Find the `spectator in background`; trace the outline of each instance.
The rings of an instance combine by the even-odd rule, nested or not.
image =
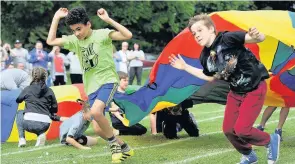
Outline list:
[[[26,72],[20,69],[14,68],[10,68],[12,69],[7,69],[1,72],[1,90],[10,90],[19,89],[23,89],[29,85],[31,81],[31,79],[30,75]]]
[[[81,65],[79,61],[78,57],[75,53],[71,52],[70,51],[66,57],[70,65],[70,76],[72,84],[81,83],[83,83],[82,74],[82,70]]]
[[[43,50],[43,43],[41,41],[37,41],[35,45],[35,48],[31,51],[30,52],[30,57],[29,62],[33,64],[33,67],[41,67],[45,69],[46,70],[48,70],[48,62],[50,62],[52,61],[52,57],[49,56],[47,52]]]
[[[1,63],[0,62],[1,65],[1,70],[4,70],[6,66],[5,65],[6,61],[8,57],[6,50],[2,47],[2,40],[0,44],[1,46],[0,47],[0,51],[1,55],[0,53]]]
[[[3,47],[7,53],[7,56],[5,60],[5,68],[6,68],[10,65],[12,61],[13,51],[12,52],[10,44],[6,43],[3,45]]]
[[[127,42],[123,42],[122,45],[122,49],[118,52],[118,56],[122,59],[119,62],[119,71],[123,72],[128,73],[128,68],[127,64],[128,66],[127,54],[129,53],[128,48],[128,44]]]
[[[113,57],[116,69],[117,73],[119,70],[119,63],[121,60],[121,58],[117,51],[115,46],[113,44]]]
[[[16,67],[18,63],[23,63],[25,66],[25,70],[26,68],[29,72],[31,70],[30,65],[28,62],[28,60],[30,57],[27,49],[22,48],[22,42],[20,40],[16,40],[14,46],[16,48],[12,49],[13,54],[12,52],[11,56],[12,54],[12,61],[14,65],[14,67]]]
[[[52,59],[51,70],[51,77],[53,81],[55,87],[56,86],[61,85],[65,85],[67,80],[66,70],[65,65],[69,65],[69,61],[68,60],[63,53],[60,53],[60,47],[58,46],[54,46],[52,50],[49,55],[53,60]]]
[[[127,54],[127,59],[130,61],[129,66],[129,77],[130,75],[129,81],[129,85],[132,85],[133,81],[136,75],[137,82],[137,85],[141,85],[141,81],[142,75],[143,64],[142,60],[145,60],[145,56],[143,51],[139,49],[139,44],[135,43],[134,44],[134,50],[130,53]]]
[[[26,71],[25,70],[25,65],[22,63],[18,63],[16,68],[19,69]]]

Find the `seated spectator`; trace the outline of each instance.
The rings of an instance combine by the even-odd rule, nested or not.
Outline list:
[[[71,145],[79,149],[91,149],[91,148],[87,146],[91,146],[97,144],[97,138],[92,137],[88,136],[85,136],[84,133],[88,128],[90,124],[91,120],[85,120],[83,116],[84,113],[90,110],[90,108],[89,104],[79,99],[77,100],[82,106],[82,110],[78,112],[62,123],[60,127],[60,136],[59,134],[61,144]]]
[[[10,90],[19,89],[23,89],[28,86],[30,85],[31,79],[30,75],[27,72],[20,69],[14,68],[10,68],[12,69],[7,69],[1,72],[1,90]]]
[[[32,81],[29,86],[24,89],[20,94],[16,100],[17,103],[21,103],[25,100],[25,110],[18,111],[16,121],[18,129],[19,137],[19,147],[25,147],[26,143],[24,132],[25,130],[32,133],[36,134],[38,137],[35,146],[41,146],[45,145],[46,137],[45,133],[50,127],[51,120],[58,121],[65,119],[58,116],[56,114],[58,110],[57,101],[53,92],[52,89],[46,86],[47,71],[43,68],[39,67],[35,67],[32,71],[32,77],[33,75]]]
[[[113,103],[110,109],[112,111],[116,111],[114,112],[110,112],[110,114],[112,125],[114,129],[119,130],[119,135],[142,135],[146,133],[147,131],[147,129],[142,125],[138,123],[132,126],[128,127],[123,124],[123,122],[124,120],[122,111],[115,110],[119,108]],[[128,86],[128,74],[123,72],[118,72],[119,77],[120,81],[119,86],[117,91],[121,93],[125,93],[125,91]]]

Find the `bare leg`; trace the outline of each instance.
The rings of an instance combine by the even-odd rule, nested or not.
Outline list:
[[[108,141],[106,136],[103,132],[99,125],[98,124],[94,119],[92,122],[94,132],[102,138],[107,141]],[[115,137],[120,146],[122,146],[124,143],[121,139],[116,136]]]
[[[92,146],[97,144],[98,142],[97,138],[92,137],[88,136],[86,136],[87,138],[87,144],[85,145],[90,146]]]
[[[100,100],[96,99],[91,108],[91,114],[98,125],[101,129],[104,135],[104,137],[109,138],[113,137],[113,132],[109,122],[104,115],[105,103]]]
[[[149,117],[150,115],[150,120],[151,132],[153,135],[157,134],[156,123],[156,114],[150,114]]]
[[[268,106],[270,107],[267,107],[264,111],[260,124],[262,127],[265,127],[265,125],[268,120],[271,116],[272,114],[276,109],[276,107]]]
[[[282,107],[284,108],[281,108],[279,122],[277,128],[278,129],[282,129],[283,126],[289,113],[290,108],[286,107]]]

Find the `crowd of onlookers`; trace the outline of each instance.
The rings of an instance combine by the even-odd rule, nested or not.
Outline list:
[[[65,54],[61,52],[61,47],[57,46],[53,47],[49,53],[43,49],[43,44],[41,41],[37,41],[34,48],[30,51],[24,48],[23,44],[20,40],[16,40],[13,47],[8,43],[4,43],[3,46],[1,40],[1,71],[8,69],[14,68],[21,69],[27,72],[31,72],[34,67],[41,67],[48,70],[49,77],[48,75],[47,85],[49,86],[53,85],[56,86],[61,85],[65,85],[69,79],[67,79],[67,71],[70,76],[70,80],[72,84],[79,83],[83,83],[82,76],[82,72],[83,70],[80,64],[78,57],[75,53],[71,52]],[[141,85],[142,74],[143,66],[143,60],[145,60],[145,54],[140,48],[139,44],[135,43],[132,50],[129,50],[129,46],[127,42],[123,42],[121,49],[122,50],[116,51],[115,45],[113,53],[114,62],[116,67],[116,71],[128,73],[129,77],[129,84],[131,85],[136,77],[137,81],[136,85]]]
[[[20,69],[28,73],[30,73],[34,67],[41,67],[48,71],[48,75],[47,86],[55,85],[54,86],[66,84],[67,80],[67,70],[69,71],[72,84],[77,83],[82,83],[82,69],[77,56],[70,52],[66,55],[61,52],[61,48],[55,45],[49,53],[43,49],[43,44],[41,41],[37,41],[34,48],[29,51],[27,49],[23,48],[23,44],[20,40],[16,40],[14,44],[14,48],[12,49],[10,44],[7,43],[1,44],[1,71],[8,69],[15,68]],[[66,69],[66,67],[70,67],[69,70]]]

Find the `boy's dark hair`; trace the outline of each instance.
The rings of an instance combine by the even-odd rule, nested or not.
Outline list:
[[[86,25],[89,20],[89,18],[87,14],[85,9],[82,7],[79,7],[71,9],[66,17],[65,16],[65,21],[67,25],[79,24],[83,24]]]
[[[32,74],[32,80],[31,84],[36,83],[41,83],[46,84],[47,72],[44,68],[40,67],[35,67],[34,69],[33,67]]]
[[[117,72],[120,80],[123,79],[124,79],[128,78],[128,74],[124,72],[120,71]]]

